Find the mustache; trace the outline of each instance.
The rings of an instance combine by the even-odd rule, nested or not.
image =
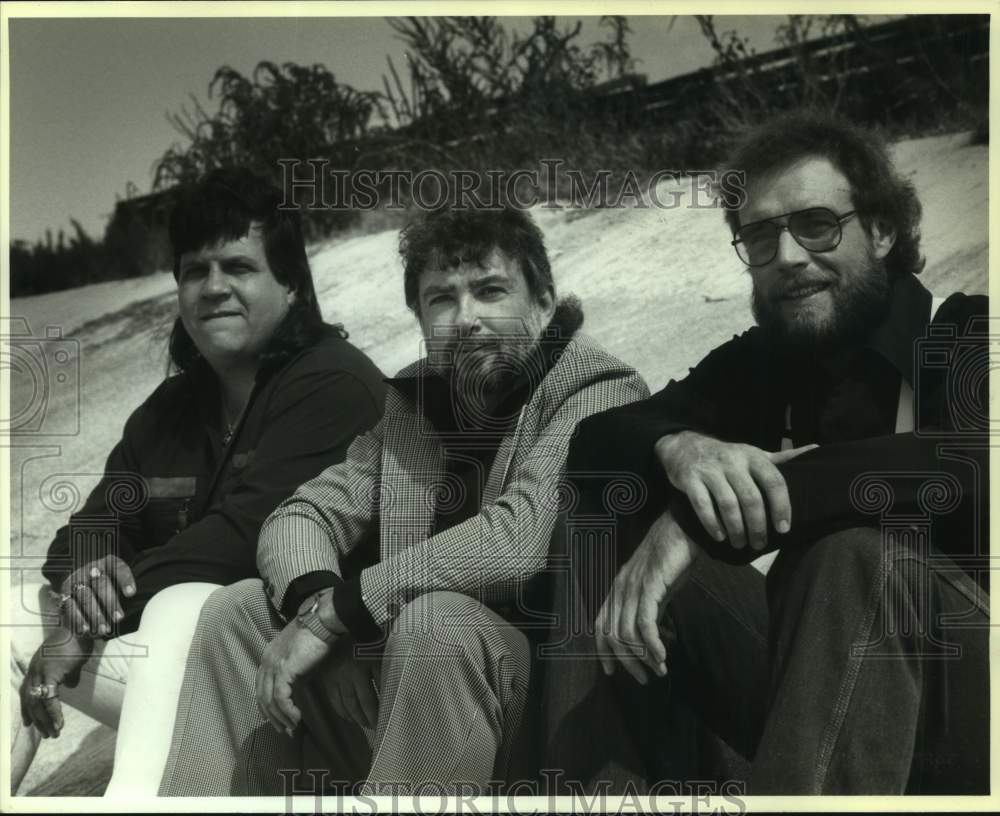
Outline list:
[[[772,296],[779,298],[795,291],[816,286],[824,286],[833,284],[836,280],[830,277],[810,276],[799,276],[795,278],[783,281],[781,286],[773,291]]]
[[[504,354],[509,353],[520,353],[525,350],[531,349],[537,342],[537,338],[523,336],[494,335],[484,338],[475,337],[457,338],[442,338],[428,345],[437,353],[443,353],[452,358],[456,358],[488,352]]]

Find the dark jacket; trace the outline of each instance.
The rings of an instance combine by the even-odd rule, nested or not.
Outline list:
[[[713,350],[684,377],[645,400],[597,414],[581,422],[566,468],[580,498],[566,522],[570,532],[554,544],[554,556],[571,565],[576,577],[554,582],[554,604],[575,627],[564,634],[555,655],[575,658],[551,661],[546,668],[545,763],[588,785],[605,778],[618,790],[631,784],[642,789],[648,769],[628,719],[620,712],[626,698],[604,679],[593,652],[592,624],[614,577],[650,523],[675,498],[680,523],[713,557],[744,564],[762,553],[711,540],[687,503],[669,484],[654,452],[654,443],[663,435],[689,429],[776,452],[786,436],[797,446],[816,441],[821,446],[779,466],[790,491],[793,531],[782,537],[769,523],[768,548],[799,546],[831,532],[858,526],[877,526],[889,514],[908,523],[931,522],[933,543],[986,587],[988,467],[987,429],[988,305],[986,297],[955,294],[943,302],[930,326],[931,295],[910,275],[894,285],[888,317],[863,347],[826,359],[779,355],[755,327]],[[914,389],[914,432],[894,434],[902,377]],[[615,502],[612,481],[628,487],[635,500]],[[786,408],[791,405],[791,428],[786,428]]]
[[[203,361],[165,380],[127,420],[121,441],[110,452],[103,477],[84,504],[56,534],[41,572],[56,589],[74,569],[105,554],[116,553],[131,566],[138,593],[125,604],[126,616],[111,636],[135,630],[145,603],[160,590],[175,584],[194,581],[227,584],[257,575],[255,563],[259,527],[279,502],[329,465],[343,460],[354,437],[374,426],[381,416],[384,397],[382,374],[366,355],[330,330],[312,346],[269,363],[260,369],[248,404],[232,441],[226,447],[220,427],[220,401],[217,378]]]
[[[905,276],[894,285],[888,316],[864,346],[831,358],[779,356],[756,326],[712,351],[680,381],[673,381],[651,398],[585,419],[570,454],[568,472],[625,471],[646,481],[651,512],[661,512],[674,494],[654,453],[655,442],[664,435],[687,429],[771,451],[780,450],[783,436],[790,436],[795,447],[814,442],[821,446],[779,466],[789,488],[793,523],[791,532],[782,537],[768,521],[768,550],[792,546],[853,526],[877,525],[884,509],[895,515],[931,515],[942,528],[934,543],[982,581],[986,578],[966,557],[986,554],[985,514],[976,511],[988,491],[988,448],[983,446],[987,430],[988,298],[954,293],[942,303],[930,325],[931,295],[913,276]],[[762,553],[713,541],[704,531],[685,500],[680,507],[681,522],[713,556],[733,563],[748,563]],[[901,377],[914,389],[914,432],[894,433]],[[958,501],[936,500],[947,512],[936,512],[934,499],[926,496],[927,482],[914,474],[947,473],[942,487]],[[868,485],[866,473],[881,480],[893,492],[891,509],[858,493]],[[791,433],[785,429],[786,409],[791,405]],[[944,445],[955,455],[942,455]]]

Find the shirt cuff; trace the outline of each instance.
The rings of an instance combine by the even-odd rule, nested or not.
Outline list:
[[[335,572],[324,570],[317,570],[298,577],[290,583],[286,592],[280,612],[285,620],[290,620],[297,615],[300,606],[309,596],[323,589],[331,587],[339,587],[344,582]]]
[[[334,607],[338,617],[358,644],[375,642],[382,639],[382,631],[364,602],[361,588],[360,575],[342,583],[336,590],[333,597]]]

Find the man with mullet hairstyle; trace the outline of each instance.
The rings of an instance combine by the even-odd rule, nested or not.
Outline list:
[[[115,797],[155,795],[167,756],[184,663],[202,604],[217,587],[257,575],[256,546],[261,523],[298,485],[344,457],[352,440],[379,420],[386,390],[379,369],[349,341],[342,326],[325,323],[318,304],[298,210],[282,207],[282,190],[245,168],[218,169],[179,191],[169,222],[179,309],[169,340],[170,373],[131,414],[108,458],[103,476],[82,505],[55,535],[42,568],[47,586],[22,587],[13,652],[20,683],[21,728],[13,728],[12,789],[17,789],[42,738],[58,738],[63,728],[63,702],[118,730],[114,770],[106,795]],[[23,669],[17,660],[18,641],[35,635],[30,662]]]

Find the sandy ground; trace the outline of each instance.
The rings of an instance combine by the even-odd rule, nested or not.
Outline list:
[[[46,337],[47,326],[60,330],[61,337],[38,345],[48,357],[46,372],[33,379],[23,370],[13,370],[12,416],[34,416],[38,433],[16,437],[11,457],[11,544],[14,586],[39,579],[38,567],[54,532],[93,486],[127,416],[162,379],[166,364],[165,340],[175,309],[173,276],[166,272],[138,280],[97,284],[69,291],[12,300],[11,315],[27,320],[34,338]],[[579,210],[537,210],[535,214],[545,233],[560,294],[574,293],[583,300],[586,316],[584,330],[621,358],[636,366],[654,391],[683,373],[709,350],[750,324],[748,277],[734,255],[719,210],[690,208],[691,183],[671,182],[659,194],[666,201],[672,188],[682,194],[677,209]],[[967,135],[957,134],[901,143],[896,147],[896,161],[917,187],[924,205],[923,242],[928,263],[921,280],[936,294],[987,291],[987,145],[969,146]],[[346,324],[353,341],[389,375],[421,354],[421,344],[415,321],[404,306],[395,232],[381,232],[325,246],[313,256],[313,272],[326,319]],[[103,790],[113,749],[113,732],[72,711],[61,739],[44,743],[21,791],[31,795],[92,794]],[[55,357],[58,349],[69,352],[68,360]],[[38,380],[52,383],[49,390],[39,388]]]

